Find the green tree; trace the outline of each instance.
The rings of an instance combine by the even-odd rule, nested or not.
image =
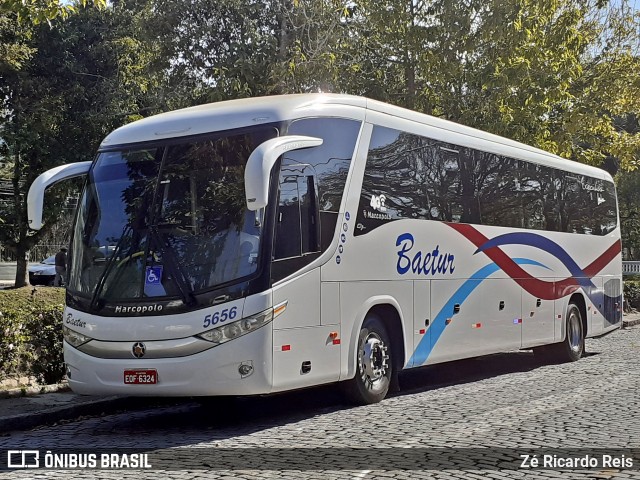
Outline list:
[[[169,86],[163,105],[170,108],[241,97],[326,90],[333,90],[340,66],[336,63],[346,29],[345,18],[351,14],[349,3],[338,0],[196,0],[189,2],[178,0],[158,0],[154,16],[147,24],[147,35],[159,41],[162,51],[158,68],[166,72]]]
[[[4,0],[0,5],[0,14],[15,14],[20,24],[31,23],[36,24],[44,22],[50,23],[50,21],[59,17],[65,18],[72,13],[76,13],[79,7],[83,7],[90,3],[102,8],[106,5],[106,0],[80,0],[74,3],[66,2],[61,2],[58,0]]]
[[[353,16],[353,10],[348,3],[341,0],[297,0],[293,1],[275,1],[272,8],[276,13],[278,28],[276,32],[277,51],[271,69],[270,89],[276,93],[294,93],[328,91],[336,91],[337,80],[341,75],[340,69],[346,66],[338,64],[348,36],[346,20]],[[353,75],[352,71],[346,71],[344,76]]]
[[[600,166],[610,157],[616,157],[623,169],[636,169],[639,136],[617,129],[616,118],[640,110],[640,67],[638,53],[640,42],[640,17],[623,2],[608,3],[597,0],[518,0],[513,2],[469,0],[458,2],[439,0],[428,2],[413,0],[359,0],[343,5],[317,1],[314,7],[301,0],[291,7],[293,12],[313,8],[317,16],[321,5],[333,5],[333,15],[318,16],[326,20],[315,34],[302,36],[303,28],[295,27],[297,42],[289,54],[289,88],[300,90],[321,84],[330,85],[333,90],[368,96],[476,127],[537,146],[567,158]],[[320,37],[327,49],[323,52],[317,49]],[[314,60],[313,68],[309,68],[309,58]]]
[[[153,48],[137,39],[141,23],[147,15],[145,4],[120,4],[105,10],[86,8],[65,20],[54,20],[52,29],[47,25],[32,26],[31,34],[20,39],[33,53],[19,67],[7,68],[1,73],[0,94],[3,103],[0,109],[0,136],[3,140],[0,151],[4,172],[12,181],[14,193],[12,201],[4,205],[0,215],[4,221],[0,226],[0,242],[16,252],[17,262],[16,287],[27,284],[26,266],[28,251],[46,233],[46,228],[36,233],[29,231],[26,216],[26,191],[38,174],[56,165],[92,159],[101,140],[112,129],[153,110],[145,103],[149,89],[154,85],[154,77],[145,70],[155,54]],[[51,189],[45,200],[45,222],[51,225],[59,215],[68,186]],[[19,31],[15,16],[4,16],[17,27],[12,32]]]
[[[270,73],[276,54],[278,25],[273,3],[254,0],[197,0],[186,2],[179,0],[158,0],[154,7],[154,14],[146,23],[146,37],[159,43],[160,53],[154,66],[157,71],[164,72],[167,82],[158,101],[166,109],[170,109],[232,98],[264,95],[269,93]]]
[[[632,172],[627,172],[618,176],[617,181],[617,190],[619,206],[622,238],[623,252],[625,259],[636,260],[640,257],[640,170],[636,170]]]

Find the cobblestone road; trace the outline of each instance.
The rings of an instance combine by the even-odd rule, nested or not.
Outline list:
[[[576,363],[555,365],[542,363],[527,352],[513,353],[431,367],[402,375],[403,392],[376,405],[355,408],[345,405],[334,388],[323,388],[265,398],[239,399],[231,407],[223,402],[201,403],[186,401],[163,407],[94,418],[0,436],[0,452],[21,448],[72,451],[121,448],[148,453],[154,470],[25,470],[0,473],[1,478],[102,478],[107,479],[130,478],[246,478],[251,479],[274,478],[397,478],[471,479],[546,478],[640,478],[640,327],[636,327],[587,341],[588,356]],[[597,468],[519,469],[520,455],[534,450],[562,460],[568,456],[598,460]],[[602,464],[602,454],[629,461],[632,449],[637,449],[631,469]]]

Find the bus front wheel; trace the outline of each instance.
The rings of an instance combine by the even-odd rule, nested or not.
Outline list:
[[[356,404],[363,405],[377,403],[384,399],[389,390],[393,373],[393,361],[391,349],[391,341],[384,324],[378,316],[370,315],[365,321],[360,331],[357,346],[357,360],[355,377],[349,381],[345,382],[345,392],[349,400]]]

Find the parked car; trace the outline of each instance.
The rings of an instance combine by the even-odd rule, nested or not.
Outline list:
[[[45,285],[52,286],[55,279],[55,254],[43,260],[37,265],[28,266],[29,280],[31,285]]]

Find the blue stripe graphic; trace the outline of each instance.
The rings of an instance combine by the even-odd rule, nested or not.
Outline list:
[[[407,366],[418,366],[424,364],[427,360],[433,349],[446,327],[446,319],[451,317],[453,311],[454,305],[463,303],[474,290],[488,277],[500,269],[496,263],[490,263],[473,274],[471,278],[464,283],[445,304],[433,320],[429,329],[430,335],[424,335],[409,361]],[[520,258],[515,258],[514,262],[519,265],[531,265],[538,266],[548,269],[545,265],[533,260]]]

